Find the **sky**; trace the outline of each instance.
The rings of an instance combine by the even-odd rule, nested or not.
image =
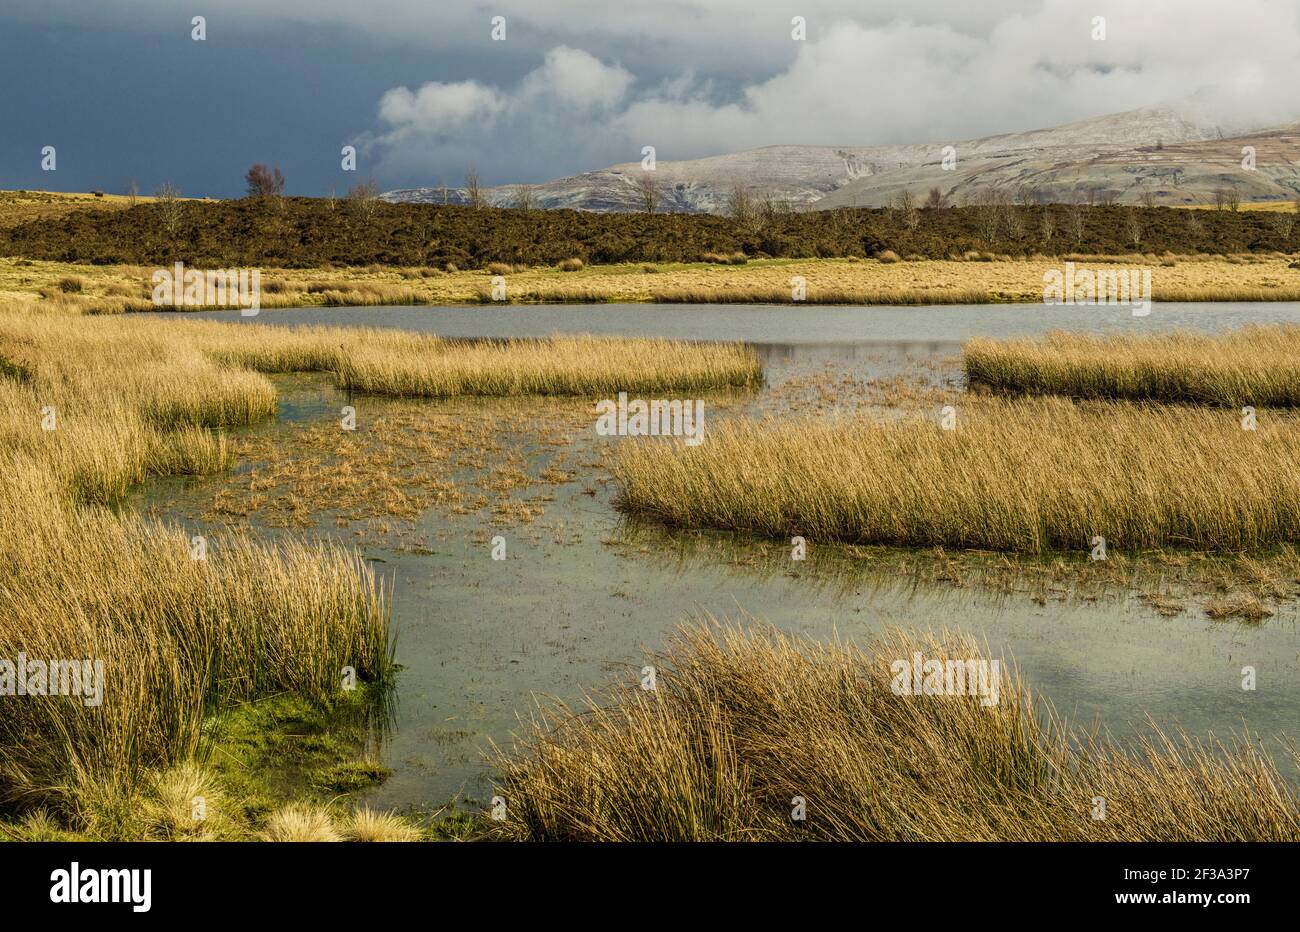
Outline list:
[[[386,189],[460,183],[471,166],[486,184],[540,181],[639,159],[648,144],[660,160],[691,158],[774,144],[852,145],[951,141],[1041,127],[1147,106],[1186,104],[1230,127],[1249,128],[1300,120],[1300,0],[739,0],[134,0],[5,0],[0,7],[0,188],[122,192],[132,180],[146,193],[169,181],[188,196],[239,197],[247,168],[257,161],[283,169],[289,195],[342,194],[364,177]],[[357,148],[357,171],[343,170],[341,149]],[[46,146],[55,147],[55,171],[41,170]],[[204,39],[194,38],[196,15],[204,18]]]

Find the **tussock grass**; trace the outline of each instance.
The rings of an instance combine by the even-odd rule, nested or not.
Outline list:
[[[757,384],[762,374],[753,349],[737,344],[694,344],[655,339],[618,340],[589,337],[557,337],[548,339],[495,342],[456,343],[429,338],[359,345],[344,354],[337,374],[341,384],[352,389],[381,394],[439,397],[458,395],[575,395],[621,390],[641,392],[692,391]]]
[[[344,830],[344,836],[347,840],[361,842],[413,842],[421,840],[422,834],[419,830],[391,813],[380,812],[363,807],[351,814]]]
[[[1006,340],[974,339],[965,344],[964,359],[970,381],[999,391],[1056,394],[1085,398],[1153,399],[1158,401],[1237,406],[1292,406],[1300,404],[1300,326],[1284,325],[1252,326],[1220,335],[1189,333],[1093,336],[1085,334],[1053,333],[1039,339]]]
[[[264,840],[274,842],[338,842],[342,839],[328,810],[301,804],[291,804],[275,812],[270,816],[262,836]]]
[[[975,641],[959,634],[923,635],[892,633],[863,646],[820,643],[708,620],[684,627],[663,652],[650,658],[659,678],[653,694],[632,680],[601,692],[580,712],[559,705],[535,722],[531,731],[497,762],[508,819],[493,825],[500,835],[521,840],[707,841],[728,840],[976,841],[1295,840],[1300,837],[1300,807],[1269,756],[1245,738],[1227,745],[1159,732],[1128,749],[1103,736],[1078,734],[1003,666],[998,704],[985,706],[977,696],[895,695],[890,664],[919,652],[927,659],[968,661],[989,656]],[[806,800],[806,820],[791,820],[795,796]],[[1096,796],[1106,798],[1107,818],[1091,818]]]
[[[211,541],[206,559],[193,559],[189,537],[182,529],[71,502],[37,464],[21,460],[6,464],[13,479],[1,494],[0,552],[11,572],[0,595],[0,656],[48,659],[90,659],[103,661],[103,702],[95,707],[65,695],[5,700],[6,714],[0,721],[0,802],[16,805],[47,804],[76,824],[96,824],[111,799],[131,800],[147,767],[185,761],[198,750],[205,715],[226,702],[290,691],[327,705],[339,693],[343,666],[354,666],[362,676],[384,678],[390,663],[385,597],[368,567],[342,548],[291,542],[268,545],[231,533]]]
[[[1187,547],[1210,551],[1237,551],[1300,539],[1300,419],[1280,412],[1261,419],[1256,431],[1243,431],[1234,411],[1110,403],[1077,404],[1062,398],[992,399],[969,398],[958,410],[955,430],[942,430],[937,416],[881,422],[863,419],[725,421],[710,428],[704,443],[696,447],[654,440],[619,443],[610,465],[620,488],[615,502],[622,510],[671,525],[742,530],[788,539],[792,535],[853,543],[951,547],[1030,552],[1088,549],[1095,534],[1117,549]]]

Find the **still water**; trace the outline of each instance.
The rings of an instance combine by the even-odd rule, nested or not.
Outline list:
[[[492,794],[484,748],[508,741],[542,696],[574,701],[613,677],[635,681],[645,648],[658,648],[682,618],[702,612],[734,618],[746,615],[811,637],[863,637],[894,627],[925,629],[961,628],[987,641],[994,654],[1013,659],[1029,685],[1079,725],[1100,724],[1121,738],[1143,732],[1146,718],[1199,735],[1227,736],[1248,725],[1273,750],[1275,738],[1294,736],[1300,700],[1300,644],[1293,606],[1258,624],[1210,621],[1193,603],[1183,614],[1162,618],[1132,593],[1117,592],[1092,600],[1067,591],[1037,602],[1025,593],[918,581],[886,561],[844,563],[832,547],[818,547],[804,567],[780,558],[786,544],[629,528],[611,506],[612,487],[598,461],[598,445],[619,440],[596,437],[593,428],[560,445],[523,432],[499,438],[504,456],[515,452],[535,476],[557,457],[580,466],[575,480],[554,486],[543,517],[525,526],[505,527],[487,509],[461,516],[433,509],[416,522],[428,545],[413,553],[366,545],[365,553],[391,582],[400,662],[395,729],[383,752],[395,774],[367,800],[384,808],[434,808],[454,798],[484,801]],[[1300,304],[1156,305],[1150,317],[1133,319],[1126,309],[1037,307],[829,308],[610,305],[482,308],[350,308],[265,311],[251,325],[337,324],[395,327],[466,338],[592,333],[752,341],[764,362],[766,385],[737,412],[762,413],[811,375],[836,383],[914,373],[939,385],[961,385],[955,356],[967,336],[1032,334],[1054,329],[1223,329],[1253,322],[1300,321]],[[280,378],[281,421],[254,430],[281,431],[291,423],[331,420],[348,400],[323,377]],[[143,496],[182,515],[186,501],[217,480],[156,482]],[[508,540],[507,560],[491,560],[489,538],[500,533]],[[454,412],[478,401],[409,401]],[[1258,689],[1241,689],[1243,665],[1257,669]],[[240,320],[236,312],[193,316]],[[324,521],[317,533],[334,533]]]

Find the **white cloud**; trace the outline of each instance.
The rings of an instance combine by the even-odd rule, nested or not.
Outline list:
[[[1230,6],[1207,0],[1148,0],[1140,7],[1088,0],[1040,0],[1006,5],[995,22],[935,22],[933,5],[926,19],[904,18],[874,23],[856,21],[846,13],[831,21],[810,18],[809,41],[792,42],[779,16],[764,28],[779,28],[792,51],[763,74],[720,99],[707,56],[693,60],[694,70],[651,75],[636,85],[626,69],[569,46],[552,48],[538,68],[512,88],[475,85],[476,115],[455,140],[442,139],[436,117],[413,105],[380,112],[389,129],[376,140],[388,165],[407,172],[475,159],[497,180],[536,180],[637,159],[642,145],[655,145],[660,159],[677,159],[780,143],[861,145],[952,140],[1042,127],[1138,107],[1183,101],[1195,95],[1197,107],[1231,127],[1300,119],[1300,105],[1291,91],[1300,81],[1300,8],[1288,0],[1238,0]],[[758,13],[775,16],[774,5],[762,3],[746,16],[742,5],[726,0],[708,9],[694,3],[671,3],[655,17],[633,16],[635,26],[662,38],[666,21],[675,21],[683,44],[698,41],[694,24],[734,15],[735,41],[746,42]],[[1106,40],[1092,39],[1093,16],[1107,16]],[[495,156],[501,151],[529,154],[521,167]],[[604,20],[582,27],[594,34]]]
[[[543,66],[527,75],[522,84],[521,97],[532,100],[551,98],[560,104],[580,110],[602,110],[616,105],[622,100],[635,78],[620,66],[607,66],[594,56],[584,51],[562,46],[548,51]]]
[[[489,119],[505,107],[505,100],[495,90],[471,81],[450,83],[429,82],[414,92],[404,87],[393,88],[384,94],[379,103],[379,118],[394,128],[395,140],[414,127],[427,127],[438,132],[451,130],[468,121]]]

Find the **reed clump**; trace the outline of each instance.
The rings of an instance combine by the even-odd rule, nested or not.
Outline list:
[[[379,344],[361,343],[342,355],[336,374],[342,386],[376,394],[439,397],[462,395],[579,395],[622,390],[633,392],[692,391],[757,385],[761,377],[761,366],[751,348],[736,344],[694,344],[655,339],[615,340],[592,337],[556,337],[547,339],[460,343],[428,338]]]
[[[648,659],[658,674],[653,693],[632,680],[600,692],[581,711],[559,706],[545,712],[513,748],[499,754],[500,792],[507,802],[507,819],[492,825],[499,836],[521,840],[650,841],[782,840],[889,841],[1279,841],[1300,839],[1300,807],[1271,758],[1246,736],[1227,744],[1152,731],[1127,748],[1104,736],[1077,734],[1003,665],[995,705],[976,695],[898,695],[892,665],[899,660],[986,661],[989,653],[967,636],[892,633],[861,647],[843,643],[829,644],[707,620],[684,627],[662,652]],[[1093,818],[1097,796],[1105,799],[1106,819]]]
[[[60,680],[72,690],[31,690],[20,696],[11,681],[0,699],[0,812],[42,812],[62,825],[103,837],[124,837],[150,792],[151,772],[185,764],[199,751],[206,718],[225,704],[290,692],[326,706],[340,695],[346,666],[363,679],[386,680],[390,668],[389,613],[383,588],[351,549],[287,540],[268,544],[233,532],[196,543],[184,530],[115,508],[131,487],[151,475],[218,472],[231,462],[223,427],[249,423],[274,413],[276,393],[263,375],[219,364],[190,343],[144,328],[123,328],[115,320],[0,310],[0,465],[7,475],[0,494],[0,560],[6,568],[0,595],[0,658],[17,668],[18,659],[77,664],[78,678]]]
[[[1300,418],[1279,411],[1259,419],[1256,431],[1242,430],[1236,411],[1113,402],[1078,403],[1053,397],[1008,399],[970,397],[953,413],[953,429],[945,431],[939,411],[933,418],[722,421],[696,446],[653,440],[618,443],[610,465],[619,487],[616,503],[623,511],[675,526],[739,530],[788,539],[791,535],[861,544],[971,548],[1033,553],[1090,548],[1098,535],[1111,547],[1127,550],[1167,547],[1236,552],[1300,539]]]
[[[1146,399],[1165,402],[1228,406],[1282,407],[1300,405],[1300,325],[1251,325],[1238,330],[1216,335],[1188,332],[1137,335],[1121,334],[1103,336],[1057,332],[1038,339],[1000,340],[981,338],[968,341],[963,352],[969,382],[1003,392],[1064,395],[1080,398]]]

